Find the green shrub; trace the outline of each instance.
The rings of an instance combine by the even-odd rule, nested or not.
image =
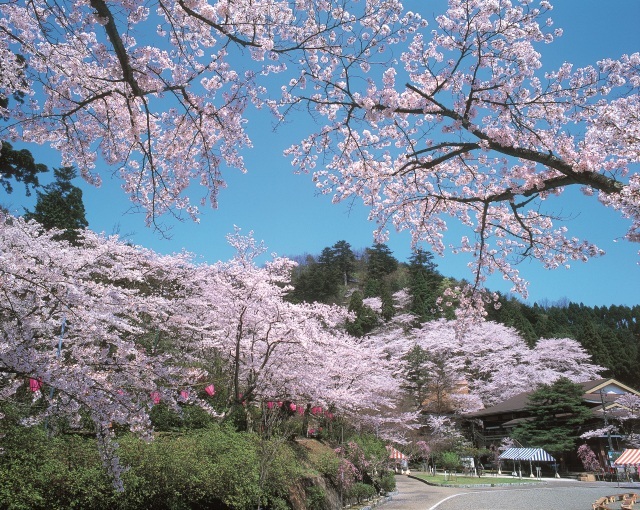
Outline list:
[[[287,498],[289,494],[289,489],[294,481],[302,477],[302,469],[290,442],[278,437],[268,439],[253,434],[252,441],[257,453],[260,482],[260,488],[263,495],[262,500],[263,506],[271,509],[288,508]]]
[[[376,494],[375,488],[371,485],[360,482],[355,483],[345,491],[345,497],[349,498],[354,499],[359,503],[368,498],[374,497]]]
[[[161,402],[161,403],[154,405],[150,412],[150,418],[155,431],[162,432],[200,429],[212,424],[212,419],[201,407],[193,405],[186,405],[180,406],[179,412],[173,409]]]
[[[0,508],[9,510],[68,509],[112,509],[117,499],[117,495],[104,469],[93,439],[76,436],[48,437],[43,428],[30,428],[14,426],[5,430],[6,434],[2,441],[4,452],[0,458]]]
[[[51,437],[41,428],[11,427],[2,441],[4,452],[0,457],[0,508],[10,510],[57,510],[68,509],[123,510],[149,508],[160,510],[199,509],[209,508],[243,510],[255,509],[259,504],[271,510],[285,510],[288,506],[287,497],[290,484],[300,477],[300,468],[292,449],[282,440],[260,441],[253,435],[237,432],[231,428],[213,425],[206,428],[179,434],[162,434],[149,443],[129,434],[119,437],[120,447],[118,451],[122,465],[131,467],[123,475],[125,493],[117,493],[103,466],[94,438],[75,435]]]
[[[314,467],[318,470],[318,472],[324,476],[334,479],[336,478],[340,467],[340,460],[335,454],[329,453],[324,453],[320,455],[314,463]]]
[[[396,487],[396,481],[394,473],[389,471],[387,471],[380,475],[377,481],[379,485],[381,490],[385,493],[393,492]]]
[[[314,485],[305,489],[306,498],[305,503],[307,510],[322,510],[325,508],[326,494],[325,490],[321,487]]]
[[[167,431],[178,430],[182,425],[182,420],[179,414],[164,403],[161,402],[153,406],[149,414],[149,415],[154,431]]]
[[[146,444],[131,436],[121,442],[121,454],[123,461],[132,467],[124,476],[125,490],[123,496],[126,508],[180,509],[185,508],[231,508],[240,510],[254,508],[262,495],[259,486],[258,460],[255,448],[247,435],[239,433],[228,427],[212,426],[208,428],[179,435],[161,436]]]
[[[439,463],[441,467],[447,470],[457,470],[461,468],[461,463],[459,455],[457,453],[450,451],[440,453]]]

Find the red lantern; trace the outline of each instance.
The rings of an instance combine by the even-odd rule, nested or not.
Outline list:
[[[211,384],[204,388],[205,391],[209,396],[213,396],[215,393],[215,389],[213,384]]]
[[[292,403],[289,406],[291,411],[295,412],[296,410],[296,405]]]
[[[161,396],[159,392],[157,391],[153,391],[150,395],[153,403],[155,404],[159,404],[161,400]]]
[[[180,395],[184,400],[188,400],[189,396],[189,394],[188,390],[182,390],[180,391]]]
[[[274,406],[274,402],[270,401],[268,402],[267,403],[267,407],[268,409],[272,409]]]
[[[30,378],[29,383],[30,389],[32,392],[36,392],[40,390],[42,388],[43,384],[41,379],[38,379]]]

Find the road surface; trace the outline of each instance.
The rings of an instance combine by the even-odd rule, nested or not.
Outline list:
[[[453,488],[431,486],[406,475],[396,475],[397,493],[393,495],[391,500],[384,504],[384,510],[550,510],[554,509],[569,510],[590,510],[594,501],[602,496],[629,492],[640,493],[640,483],[624,483],[610,482],[581,482],[563,479],[545,479],[540,483],[503,487]],[[620,502],[609,505],[614,509],[620,509]],[[486,479],[490,484],[490,477]]]

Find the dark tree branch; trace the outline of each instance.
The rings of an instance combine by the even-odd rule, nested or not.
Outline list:
[[[98,16],[106,20],[105,29],[108,37],[112,44],[123,73],[123,80],[130,86],[134,96],[141,97],[143,93],[138,84],[134,76],[129,57],[123,42],[118,32],[114,17],[104,0],[91,0],[90,4],[96,11]]]

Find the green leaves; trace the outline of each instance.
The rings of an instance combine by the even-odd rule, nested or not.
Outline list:
[[[528,404],[526,409],[530,418],[517,427],[513,433],[513,437],[527,446],[534,446],[543,448],[551,453],[562,453],[573,449],[580,432],[580,426],[586,422],[591,416],[589,409],[583,404],[582,398],[583,390],[581,385],[572,382],[568,379],[563,377],[552,384],[543,384],[529,396]]]
[[[299,476],[299,462],[289,444],[281,441],[268,450],[273,453],[267,460],[268,470],[263,455],[264,445],[253,435],[240,433],[228,427],[214,426],[181,434],[161,434],[149,443],[129,434],[119,438],[121,463],[131,467],[123,476],[125,493],[116,493],[100,459],[93,437],[74,435],[49,437],[43,429],[12,426],[2,441],[4,452],[0,458],[0,508],[15,510],[54,510],[73,509],[120,510],[145,508],[164,509],[212,508],[255,509],[259,503],[270,508],[282,508],[290,486]]]

